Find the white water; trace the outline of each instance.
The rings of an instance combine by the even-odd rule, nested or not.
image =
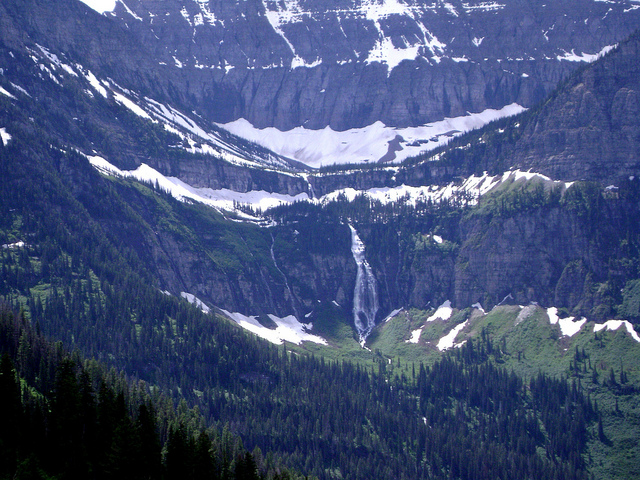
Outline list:
[[[365,248],[354,227],[350,225],[352,244],[351,250],[357,266],[357,274],[354,292],[353,308],[354,324],[358,333],[361,345],[364,346],[365,341],[375,325],[375,319],[379,306],[376,285],[376,280],[373,274],[372,270],[365,257]]]

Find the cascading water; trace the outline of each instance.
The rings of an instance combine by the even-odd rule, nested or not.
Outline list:
[[[372,270],[365,257],[365,248],[354,227],[350,225],[352,245],[351,248],[353,256],[357,266],[357,273],[354,294],[353,307],[354,323],[360,339],[360,343],[363,347],[367,337],[371,332],[375,324],[375,318],[379,307],[376,286],[376,280],[373,274]]]
[[[275,240],[272,234],[271,236],[272,242],[270,250],[272,260],[276,269],[280,273],[284,280],[291,304],[292,309],[295,316],[298,319],[302,318],[298,313],[295,303],[295,299],[292,291],[290,287],[286,276],[283,271],[279,267],[275,255],[274,250]]]

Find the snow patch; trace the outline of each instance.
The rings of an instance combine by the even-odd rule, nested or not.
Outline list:
[[[551,324],[558,324],[561,330],[562,336],[572,336],[579,332],[581,328],[587,321],[587,319],[583,317],[581,320],[574,321],[575,317],[571,317],[560,319],[557,314],[557,307],[551,307],[547,309],[547,313],[549,320]]]
[[[240,205],[248,205],[255,209],[265,210],[279,205],[308,199],[307,193],[303,193],[293,196],[262,191],[250,191],[245,193],[224,189],[216,190],[208,188],[195,188],[175,177],[167,177],[146,164],[142,164],[134,171],[124,171],[119,169],[100,156],[89,156],[89,161],[93,166],[104,174],[125,177],[130,177],[141,181],[150,183],[169,193],[175,198],[182,201],[191,200],[208,205],[219,210],[230,211],[235,211],[240,218],[252,221],[262,220],[237,210]]]
[[[425,322],[431,322],[439,319],[445,321],[451,317],[453,310],[451,306],[451,302],[447,299]]]
[[[629,321],[625,320],[610,320],[602,324],[598,324],[594,325],[594,332],[598,332],[605,329],[612,331],[616,331],[620,326],[624,325],[627,331],[631,336],[634,340],[640,343],[640,338],[636,332],[633,325]]]
[[[467,324],[469,320],[465,320],[464,322],[460,324],[455,327],[446,335],[440,339],[437,345],[438,350],[443,351],[452,348],[454,345],[455,339],[460,332]]]
[[[477,4],[463,3],[463,7],[466,13],[469,13],[475,11],[495,11],[503,9],[506,5],[495,2],[482,2]]]
[[[403,308],[399,308],[392,311],[383,321],[383,323],[385,323],[389,321],[403,311]]]
[[[9,98],[16,99],[16,97],[5,89],[1,87],[0,88],[0,94],[2,94],[9,97]]]
[[[448,118],[419,127],[398,128],[386,126],[380,121],[366,127],[334,132],[329,126],[319,130],[314,130],[298,127],[288,131],[281,131],[273,127],[258,129],[244,119],[218,125],[234,134],[263,146],[281,155],[298,161],[314,168],[335,164],[376,162],[387,156],[391,150],[395,150],[393,162],[400,162],[406,159],[432,150],[449,142],[451,138],[481,127],[497,119],[518,114],[526,109],[513,102],[499,110],[491,109],[458,117]]]
[[[411,332],[411,337],[410,339],[406,341],[406,343],[410,343],[417,344],[419,341],[419,339],[424,328],[424,326],[421,327]]]
[[[148,113],[131,100],[119,93],[114,93],[114,99],[119,103],[124,106],[138,116],[149,120],[152,118],[147,114]]]
[[[203,302],[195,296],[192,294],[185,292],[181,292],[180,294],[182,298],[186,299],[189,303],[193,304],[205,313],[210,313],[210,308]]]
[[[8,142],[12,139],[12,137],[6,130],[6,128],[2,127],[4,128],[0,128],[0,139],[2,142],[3,146],[7,146]]]
[[[116,4],[116,0],[79,0],[97,12],[103,14],[107,12],[112,12],[115,8]]]
[[[107,98],[107,92],[100,82],[90,70],[87,70],[85,77],[89,82],[93,89],[105,98]]]
[[[283,318],[270,314],[267,316],[278,326],[275,330],[262,326],[255,316],[247,316],[237,312],[232,313],[225,310],[221,310],[224,314],[243,328],[272,343],[279,345],[285,341],[299,345],[304,341],[327,345],[327,341],[321,337],[308,333],[312,328],[312,324],[306,325],[300,323],[293,314]]]
[[[564,53],[561,55],[557,55],[556,58],[559,61],[584,62],[590,63],[596,61],[610,51],[616,48],[617,44],[614,45],[606,46],[599,52],[595,54],[580,53],[580,55],[576,54],[573,48],[570,53],[563,50]]]
[[[420,45],[409,46],[404,48],[398,48],[394,46],[392,41],[389,37],[378,39],[374,47],[370,51],[365,63],[369,64],[375,62],[387,64],[389,73],[400,64],[403,60],[415,60],[419,53]]]
[[[31,95],[22,87],[16,84],[11,82],[12,87],[19,91],[25,95],[29,97],[31,97]]]

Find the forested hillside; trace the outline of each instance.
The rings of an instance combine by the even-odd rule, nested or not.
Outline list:
[[[597,2],[576,13],[572,1],[550,6],[538,17],[520,2],[489,3],[364,2],[324,25],[356,43],[315,58],[311,53],[313,31],[326,21],[319,1],[225,2],[117,1],[113,12],[101,16],[78,1],[9,0],[0,4],[0,423],[0,479],[73,478],[350,479],[640,479],[640,176],[637,104],[640,35],[622,39],[640,11],[629,1]],[[390,117],[405,125],[476,107],[502,106],[513,99],[525,99],[530,110],[463,135],[455,126],[430,136],[428,123],[410,148],[437,143],[442,148],[401,163],[344,165],[313,169],[231,134],[212,120],[232,120],[247,112],[259,124],[355,126]],[[425,28],[427,18],[438,18],[441,38],[452,24],[462,34],[441,44]],[[274,44],[276,58],[246,56]],[[391,140],[387,158],[409,141]],[[366,140],[367,128],[340,133]],[[206,45],[227,58],[202,57]],[[394,64],[391,54],[413,55]],[[567,62],[594,62],[576,69]],[[328,127],[324,139],[338,139]]]
[[[0,433],[0,478],[10,479],[84,478],[105,479],[116,478],[139,479],[147,478],[256,479],[294,479],[296,475],[265,460],[258,448],[252,454],[243,448],[241,440],[226,428],[218,430],[206,426],[199,411],[188,407],[184,401],[178,406],[156,388],[112,369],[108,370],[93,360],[86,360],[65,350],[61,343],[46,340],[22,314],[17,314],[2,304],[0,314],[0,403],[3,412]]]
[[[121,232],[145,231],[149,224],[123,201],[133,195],[148,202],[146,212],[161,207],[165,212],[190,210],[193,219],[208,219],[206,207],[186,205],[149,186],[99,176],[78,154],[42,149],[60,163],[32,162],[17,149],[3,148],[3,165],[12,165],[12,179],[21,188],[3,189],[2,292],[13,309],[26,308],[31,325],[85,355],[122,370],[135,380],[142,380],[175,402],[197,407],[207,425],[238,434],[249,451],[257,447],[273,456],[275,463],[323,478],[413,478],[417,477],[494,478],[508,471],[511,478],[588,478],[587,446],[604,440],[594,433],[601,414],[580,385],[561,378],[551,379],[543,374],[525,379],[492,364],[496,355],[488,340],[469,344],[433,365],[372,355],[365,364],[311,357],[290,346],[279,347],[257,340],[234,325],[162,292],[153,283],[153,270],[145,261],[144,250],[129,241],[136,236],[128,232],[127,243],[106,226],[115,221]],[[82,182],[70,183],[56,172],[69,171],[69,165],[96,177],[92,190],[75,189]],[[175,219],[166,226],[177,236],[192,235],[189,227]],[[234,223],[219,219],[209,225],[216,228],[236,228]],[[43,395],[53,387],[32,386]],[[12,337],[15,350],[20,343],[20,335]],[[38,152],[36,140],[29,147]]]

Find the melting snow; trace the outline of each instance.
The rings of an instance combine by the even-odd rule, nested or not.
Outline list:
[[[579,332],[582,326],[586,323],[587,319],[583,317],[580,321],[574,321],[575,317],[571,317],[560,319],[557,314],[557,307],[551,307],[547,309],[547,313],[549,320],[551,324],[559,324],[561,331],[563,336],[572,336]]]
[[[307,193],[302,193],[295,196],[271,193],[263,191],[237,192],[226,189],[216,190],[208,188],[194,188],[177,178],[164,176],[160,172],[145,164],[140,165],[135,171],[123,171],[114,166],[102,157],[93,156],[88,158],[91,164],[102,173],[124,177],[131,177],[140,181],[149,182],[168,192],[178,200],[191,199],[220,210],[235,211],[237,204],[249,205],[255,209],[267,209],[282,204],[308,199]],[[241,212],[237,212],[242,219],[255,221],[259,219]]]
[[[564,51],[564,55],[557,55],[557,60],[562,61],[582,62],[586,62],[590,63],[595,61],[613,49],[618,45],[605,46],[599,53],[593,54],[581,53],[580,55],[576,54],[574,50],[572,50],[569,52]]]
[[[116,4],[116,0],[80,0],[88,6],[97,12],[101,14],[108,12],[112,12],[115,8]]]
[[[147,119],[151,119],[147,112],[131,100],[123,95],[118,93],[114,93],[114,98],[117,102],[121,104],[130,110],[135,114],[143,118]]]
[[[449,319],[452,314],[453,309],[452,309],[450,300],[446,300],[436,311],[436,312],[429,317],[426,321],[431,322],[439,319],[445,321]]]
[[[452,348],[454,345],[455,339],[460,332],[466,325],[469,321],[467,320],[453,328],[449,333],[440,339],[437,345],[438,350],[443,351]]]
[[[399,308],[392,311],[383,321],[383,323],[385,323],[389,321],[403,311],[403,308]]]
[[[614,331],[618,330],[619,327],[623,325],[625,326],[627,331],[632,337],[635,341],[640,342],[640,338],[636,332],[633,325],[629,321],[625,320],[610,320],[602,324],[598,324],[594,325],[594,332],[598,332],[604,329]]]
[[[8,143],[12,138],[12,137],[6,130],[6,128],[0,128],[0,139],[2,142],[3,146],[6,146]]]
[[[181,292],[181,297],[184,298],[190,303],[201,309],[204,313],[208,313],[210,312],[210,308],[194,295],[186,292]]]
[[[499,110],[489,109],[479,113],[474,113],[459,117],[449,118],[419,127],[398,128],[386,126],[380,121],[366,127],[340,131],[335,131],[329,127],[319,130],[311,130],[300,126],[284,132],[272,127],[261,129],[255,128],[244,118],[219,126],[239,136],[259,144],[281,155],[301,162],[312,167],[334,164],[376,162],[389,154],[390,146],[397,145],[394,162],[399,162],[405,159],[434,149],[445,144],[453,137],[468,131],[479,128],[494,120],[520,113],[526,109],[513,102]]]
[[[247,316],[240,313],[232,313],[225,310],[221,310],[225,315],[234,321],[243,328],[252,332],[260,337],[265,339],[272,343],[280,345],[285,341],[299,345],[304,341],[308,341],[320,344],[327,345],[326,340],[320,337],[306,332],[312,328],[312,324],[306,325],[300,323],[293,314],[283,318],[270,314],[267,316],[278,326],[275,330],[267,328],[260,324],[255,316]]]
[[[4,88],[0,87],[0,94],[2,94],[9,97],[9,98],[16,99],[16,97],[12,94],[6,90]]]
[[[405,342],[407,343],[412,343],[417,344],[424,328],[424,326],[410,332],[412,333],[411,334],[411,338],[410,339]]]

